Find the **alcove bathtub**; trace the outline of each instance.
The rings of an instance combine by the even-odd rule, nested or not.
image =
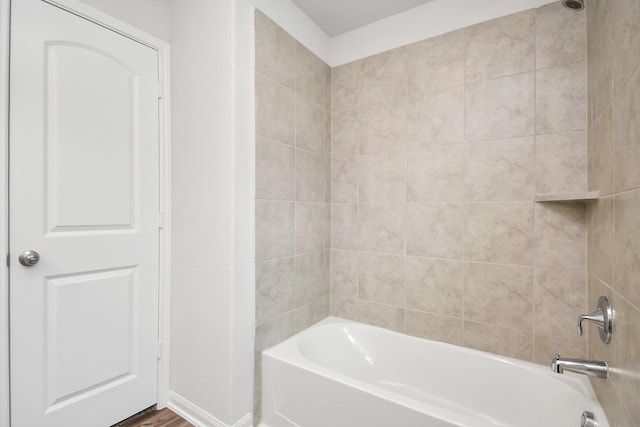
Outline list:
[[[262,427],[489,427],[501,426],[518,427],[578,427],[584,410],[592,412],[601,427],[610,427],[586,377],[570,374],[555,374],[547,367],[458,346],[408,336],[380,328],[334,317],[330,317],[262,353]]]

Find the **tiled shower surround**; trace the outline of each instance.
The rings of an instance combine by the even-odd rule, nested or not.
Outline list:
[[[535,194],[585,192],[587,187],[586,126],[587,111],[585,14],[568,11],[558,3],[486,22],[335,68],[332,82],[331,211],[331,314],[415,335],[547,364],[555,352],[572,357],[586,356],[586,340],[576,337],[576,317],[586,311],[586,205],[577,203],[534,203]]]
[[[535,194],[585,192],[587,188],[587,142],[586,14],[568,11],[558,3],[500,18],[331,69],[258,11],[256,17],[256,322],[255,421],[260,420],[260,351],[283,340],[329,313],[411,334],[547,364],[555,352],[567,357],[584,357],[587,353],[586,339],[576,337],[576,318],[588,310],[586,277],[587,211],[584,203],[535,203]]]
[[[608,345],[601,343],[593,327],[589,334],[589,358],[607,361],[612,368],[610,380],[591,381],[613,427],[640,427],[640,301],[640,13],[640,3],[636,0],[590,0],[587,5],[589,92],[589,188],[601,192],[601,199],[589,206],[589,279],[588,306],[595,307],[599,295],[608,296],[615,311],[612,342]]]
[[[327,65],[261,13],[257,12],[255,17],[256,41],[256,259],[255,272],[256,276],[255,403],[254,420],[260,419],[260,386],[261,377],[260,352],[329,315],[329,272],[330,128],[330,92],[331,70]]]

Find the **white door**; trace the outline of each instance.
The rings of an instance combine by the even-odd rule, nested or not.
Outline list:
[[[126,37],[40,0],[13,0],[12,7],[10,82],[10,311],[11,413],[12,427],[107,427],[155,403],[157,394],[159,150],[158,85],[158,52]],[[23,266],[18,257],[27,250],[38,251],[40,258],[36,265]]]

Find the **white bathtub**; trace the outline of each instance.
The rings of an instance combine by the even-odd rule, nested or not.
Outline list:
[[[337,318],[331,317],[263,352],[262,427],[449,427],[453,426],[476,427],[579,427],[583,410],[593,412],[601,427],[610,427],[586,377],[570,374],[553,374],[549,368],[509,358],[447,344],[411,337],[383,329]]]

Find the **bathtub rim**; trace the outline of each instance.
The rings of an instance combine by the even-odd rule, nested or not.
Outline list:
[[[552,372],[546,372],[543,365],[528,361],[472,348],[402,333],[382,327],[333,316],[330,316],[295,334],[283,341],[262,351],[261,354],[273,357],[279,360],[293,363],[291,359],[285,356],[294,354],[300,359],[320,368],[321,371],[328,371],[345,376],[340,372],[326,367],[304,356],[297,347],[297,340],[304,334],[321,327],[329,325],[362,326],[386,334],[417,342],[426,341],[443,348],[468,354],[518,367],[534,373],[544,375],[556,382],[563,383],[567,382],[578,386],[589,385],[588,389],[591,393],[585,397],[596,398],[591,384],[585,376],[568,372],[561,376]],[[296,360],[296,367],[307,368]],[[553,355],[550,355],[550,362]],[[313,371],[319,374],[324,373]]]

